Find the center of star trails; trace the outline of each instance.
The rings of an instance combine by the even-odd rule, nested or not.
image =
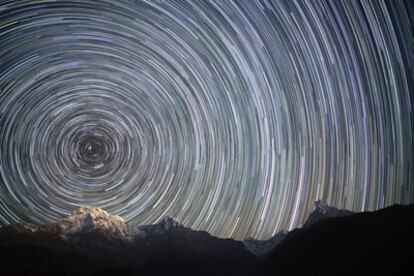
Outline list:
[[[84,143],[81,148],[82,154],[84,154],[84,156],[90,159],[99,159],[104,153],[105,149],[102,141],[99,140],[92,137],[86,141]]]

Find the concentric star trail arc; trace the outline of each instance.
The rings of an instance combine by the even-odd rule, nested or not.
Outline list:
[[[216,236],[242,239],[249,236],[264,239],[283,229],[291,229],[302,224],[318,199],[333,206],[356,211],[373,210],[397,203],[414,203],[413,89],[414,85],[414,4],[410,1],[283,1],[136,1],[128,0],[106,1],[32,1],[17,1],[0,1],[0,221],[2,225],[25,221],[46,223],[56,221],[81,205],[97,206],[137,224],[152,224],[170,215],[186,226],[207,231]]]

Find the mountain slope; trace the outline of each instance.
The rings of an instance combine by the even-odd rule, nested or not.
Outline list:
[[[100,231],[109,237],[114,238],[114,237],[121,238],[127,238],[129,235],[127,226],[122,218],[116,215],[112,215],[105,211],[96,207],[82,206],[67,217],[57,223],[52,225],[60,236],[65,237],[81,232],[84,233],[94,231]]]
[[[404,275],[405,271],[412,271],[412,259],[409,253],[414,247],[414,229],[413,225],[414,213],[414,205],[404,206],[397,205],[377,211],[360,213],[337,218],[325,219],[310,226],[290,232],[280,244],[272,252],[265,262],[263,275],[390,275]]]
[[[70,216],[54,224],[46,225],[23,224],[4,227],[0,231],[0,275],[26,273],[27,269],[44,274],[89,275],[95,273],[117,273],[137,275],[253,275],[258,271],[258,263],[256,258],[246,250],[241,242],[230,239],[219,239],[203,231],[195,231],[181,225],[169,216],[156,225],[136,226],[128,226],[120,217],[111,215],[100,209],[92,207],[83,207],[73,212]],[[8,252],[13,252],[12,258]]]
[[[288,233],[288,232],[284,231],[280,231],[282,232],[279,232],[268,240],[259,240],[251,238],[250,238],[243,240],[243,243],[246,249],[253,254],[258,257],[262,257],[266,255],[270,252],[285,238]]]
[[[315,202],[315,209],[309,215],[306,221],[303,225],[302,227],[303,229],[307,228],[324,219],[334,218],[339,217],[341,217],[349,215],[354,214],[354,212],[348,210],[344,210],[333,207],[330,206],[320,200]]]
[[[249,238],[243,241],[246,249],[259,258],[264,257],[270,253],[280,242],[282,242],[289,232],[287,231],[281,231],[276,234],[268,240],[260,240]],[[351,211],[338,209],[334,207],[329,206],[325,203],[321,201],[315,201],[315,208],[310,214],[308,218],[302,227],[302,229],[305,229],[320,221],[320,220],[332,218],[345,216],[353,214]]]
[[[68,217],[56,223],[47,225],[24,224],[12,225],[0,228],[0,275],[175,275],[259,275],[262,270],[263,275],[368,275],[386,273],[390,275],[403,274],[403,269],[411,269],[411,256],[405,253],[414,247],[413,237],[414,229],[412,223],[414,216],[414,205],[390,207],[379,211],[354,214],[347,211],[337,209],[318,202],[303,227],[287,233],[282,232],[267,241],[247,240],[243,242],[217,238],[204,231],[195,231],[180,224],[172,218],[167,217],[155,225],[133,226],[127,224],[120,218],[95,207],[83,207],[75,211]],[[255,256],[245,249],[249,247],[251,252],[260,252]],[[260,250],[268,252],[262,256]]]

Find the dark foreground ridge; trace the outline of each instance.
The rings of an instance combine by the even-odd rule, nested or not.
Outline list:
[[[281,232],[266,241],[248,239],[242,242],[229,239],[216,238],[203,231],[196,231],[185,227],[169,217],[154,225],[138,226],[127,225],[121,217],[112,215],[101,209],[93,207],[82,207],[74,211],[72,215],[54,224],[43,225],[27,224],[10,225],[0,229],[0,275],[251,275],[371,275],[375,272],[389,271],[391,275],[404,269],[411,269],[408,252],[413,248],[413,230],[414,206],[395,206],[377,211],[354,214],[350,211],[340,210],[317,201],[316,207],[302,228],[287,232]]]
[[[265,260],[263,266],[263,275],[307,275],[311,276],[338,275],[410,275],[413,271],[413,264],[412,251],[414,247],[414,205],[405,206],[395,205],[378,211],[359,213],[351,215],[322,220],[305,228],[291,231],[275,248]]]

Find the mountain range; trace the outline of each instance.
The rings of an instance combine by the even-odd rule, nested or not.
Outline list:
[[[69,216],[53,224],[38,225],[29,223],[10,225],[0,228],[0,275],[335,275],[355,275],[362,271],[370,275],[372,271],[395,271],[409,267],[408,257],[402,250],[412,250],[414,229],[411,223],[414,217],[414,205],[404,206],[397,205],[373,212],[356,213],[331,207],[318,200],[315,208],[301,228],[277,233],[268,240],[247,239],[243,241],[217,238],[204,231],[195,231],[182,225],[172,218],[168,217],[156,224],[139,226],[127,224],[122,218],[95,207],[83,206],[76,210]]]

